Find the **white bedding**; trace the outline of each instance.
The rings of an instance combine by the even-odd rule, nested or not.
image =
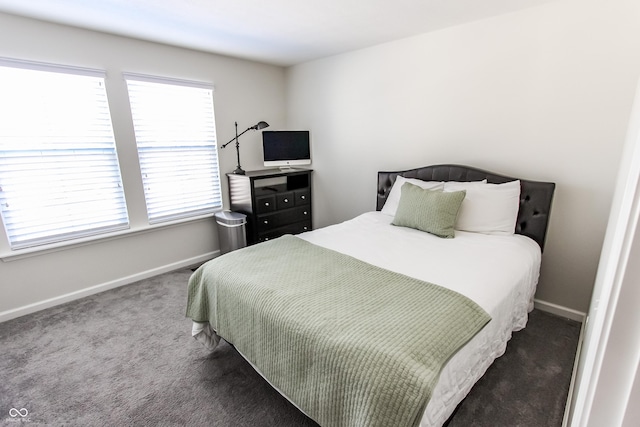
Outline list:
[[[534,241],[521,235],[503,236],[456,231],[455,239],[442,239],[421,231],[390,225],[393,217],[379,212],[369,212],[342,223],[297,235],[304,240],[354,257],[380,267],[449,288],[473,300],[492,316],[491,322],[451,359],[442,372],[421,422],[420,426],[440,426],[445,422],[472,387],[496,358],[503,354],[512,332],[525,327],[529,311],[533,308],[533,298],[538,278],[541,259],[540,247]],[[205,343],[212,331],[202,330],[202,325],[194,324],[193,336]]]
[[[446,421],[460,402],[495,359],[503,354],[512,332],[525,328],[529,311],[533,308],[533,299],[538,278],[541,259],[540,247],[533,240],[520,235],[502,236],[456,231],[455,239],[442,239],[421,231],[390,225],[393,217],[379,212],[369,212],[343,223],[298,235],[302,239],[327,248],[332,249],[384,268],[455,290],[473,300],[492,316],[492,321],[450,360],[444,369],[423,417],[421,426],[439,426]]]

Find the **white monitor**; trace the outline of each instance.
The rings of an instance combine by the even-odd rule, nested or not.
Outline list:
[[[311,164],[309,131],[262,131],[264,163],[265,167],[279,167],[284,168]]]

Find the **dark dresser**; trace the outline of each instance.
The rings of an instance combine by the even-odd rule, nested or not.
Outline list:
[[[247,214],[247,243],[252,244],[272,239],[285,234],[295,234],[312,229],[311,214],[311,181],[312,169],[293,169],[289,170],[269,169],[267,170],[247,171],[245,175],[227,174],[229,188],[230,210]]]

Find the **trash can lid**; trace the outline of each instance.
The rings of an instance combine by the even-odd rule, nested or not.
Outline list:
[[[226,211],[222,211],[214,214],[216,220],[228,225],[241,224],[245,223],[246,219],[246,215],[238,212]]]

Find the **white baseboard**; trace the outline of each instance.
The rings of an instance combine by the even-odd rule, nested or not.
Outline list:
[[[75,300],[111,289],[136,282],[151,277],[190,266],[202,263],[219,255],[219,251],[215,251],[206,254],[165,265],[111,281],[69,293],[59,296],[2,312],[0,312],[0,323],[6,321]]]
[[[575,398],[574,396],[576,384],[578,367],[582,349],[585,330],[588,320],[586,317],[585,320],[582,324],[580,332],[572,374],[570,385],[568,393],[567,400],[565,407],[565,411],[562,424],[562,427],[568,427],[573,415],[573,403]]]
[[[583,322],[586,316],[586,313],[548,302],[536,299],[534,301],[534,307],[543,311],[574,320],[579,322]]]

